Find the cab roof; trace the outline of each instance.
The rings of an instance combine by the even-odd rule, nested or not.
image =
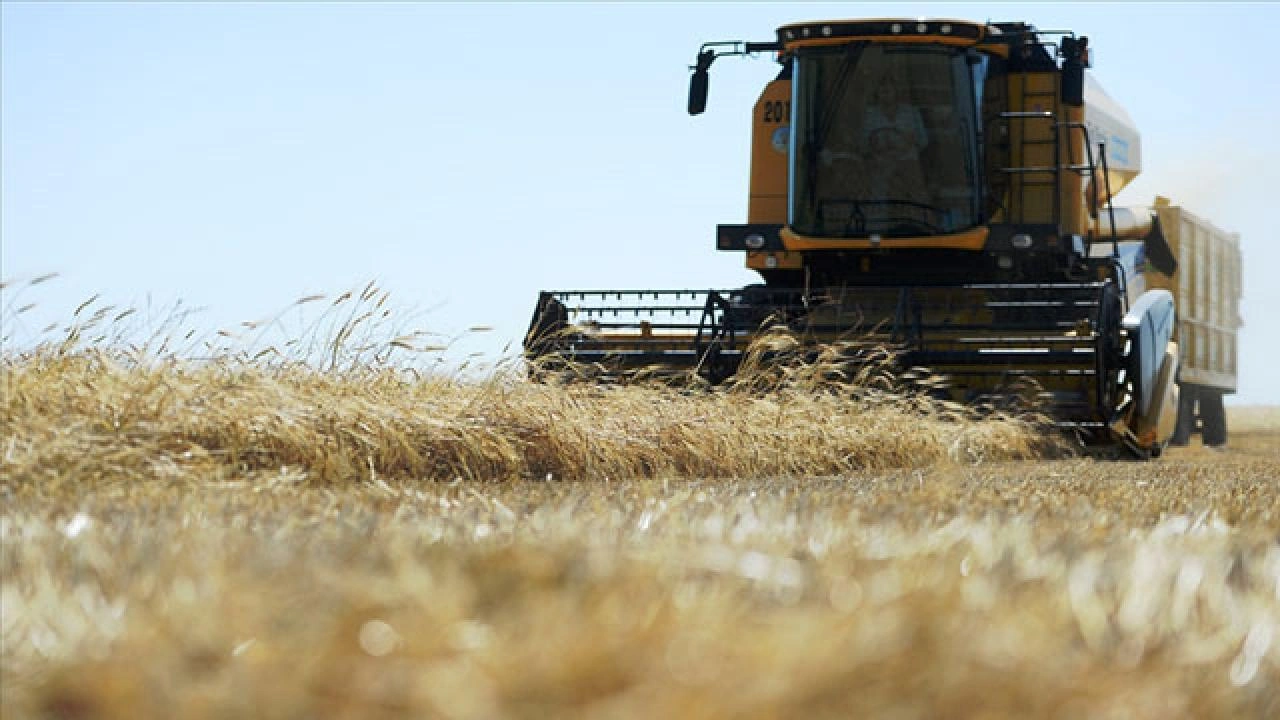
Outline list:
[[[796,22],[777,28],[777,38],[785,53],[801,47],[844,44],[854,39],[918,42],[922,41],[961,45],[975,45],[1005,35],[1035,31],[1031,26],[1019,23],[992,24],[944,18],[877,18]]]

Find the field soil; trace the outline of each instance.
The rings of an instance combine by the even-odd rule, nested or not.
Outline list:
[[[480,387],[184,367],[126,367],[92,357],[11,361],[5,368],[1,527],[0,708],[5,718],[499,718],[503,717],[1280,718],[1280,409],[1231,408],[1228,448],[1180,447],[1151,462],[1114,462],[1047,452],[1031,421],[959,419],[866,393],[842,403],[798,405],[799,399],[582,394],[496,383]]]

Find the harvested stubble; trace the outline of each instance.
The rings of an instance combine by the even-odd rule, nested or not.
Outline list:
[[[1091,461],[996,462],[1034,456],[1039,439],[1032,421],[1004,417],[979,421],[942,406],[874,390],[802,392],[805,382],[711,393],[656,387],[591,388],[408,377],[393,371],[325,373],[285,364],[137,362],[93,350],[8,359],[4,368],[2,703],[5,717],[982,717],[1280,717],[1280,430],[1269,420],[1235,436],[1232,452],[1187,449],[1150,464]]]

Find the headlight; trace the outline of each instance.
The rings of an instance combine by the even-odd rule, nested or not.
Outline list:
[[[763,248],[765,244],[765,238],[760,233],[754,233],[747,235],[744,239],[744,243],[747,248],[753,250],[758,250]]]
[[[1014,235],[1011,239],[1011,244],[1015,249],[1024,250],[1030,248],[1032,245],[1032,237],[1028,234],[1020,233]]]

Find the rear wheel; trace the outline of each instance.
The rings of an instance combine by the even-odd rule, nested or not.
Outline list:
[[[1221,392],[1207,390],[1200,393],[1200,415],[1202,423],[1202,436],[1205,446],[1221,446],[1227,443],[1227,426],[1223,396]]]
[[[1195,410],[1198,394],[1198,389],[1195,385],[1185,384],[1179,387],[1179,401],[1177,419],[1174,433],[1169,443],[1174,446],[1184,446],[1188,444],[1191,436],[1196,428],[1197,417]]]

